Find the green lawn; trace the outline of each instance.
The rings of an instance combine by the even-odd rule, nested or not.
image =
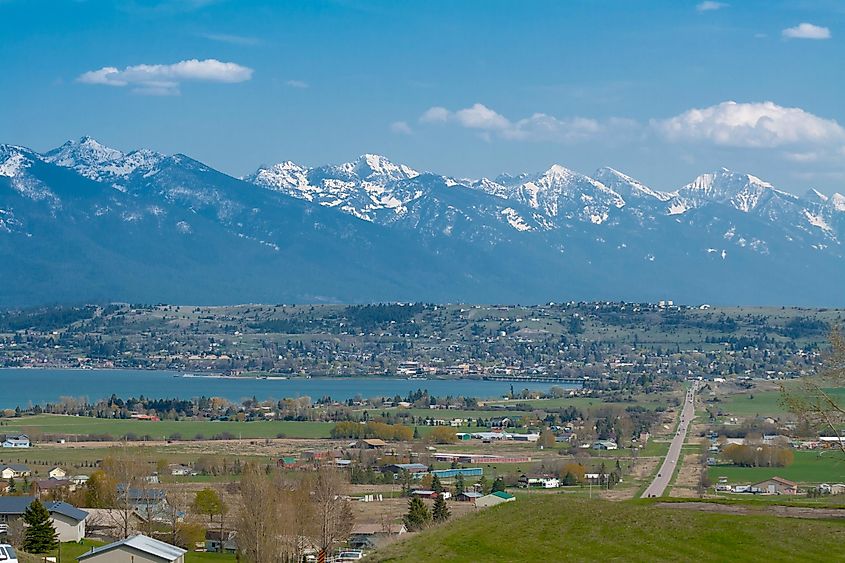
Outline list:
[[[36,436],[43,434],[63,435],[69,437],[78,435],[107,434],[119,439],[129,433],[140,437],[147,435],[154,439],[160,440],[178,434],[184,439],[192,439],[199,435],[208,440],[216,435],[227,433],[237,438],[273,438],[279,436],[294,438],[328,438],[333,424],[322,422],[270,421],[241,422],[229,421],[196,421],[192,420],[152,422],[148,421],[101,419],[85,417],[50,415],[38,415],[29,417],[1,419],[0,432],[24,432]]]
[[[752,468],[724,465],[710,466],[709,475],[713,483],[717,483],[720,476],[728,477],[728,483],[747,484],[761,481],[774,476],[779,476],[802,484],[837,483],[845,481],[845,458],[833,451],[828,451],[821,454],[811,451],[794,451],[794,463],[786,467],[763,468],[765,467]]]
[[[747,516],[708,513],[675,509],[636,502],[612,502],[580,499],[569,494],[522,496],[517,501],[481,511],[430,530],[388,547],[367,558],[373,561],[441,562],[584,561],[759,561],[762,555],[768,561],[829,561],[834,553],[842,553],[845,529],[841,522],[793,519],[759,515]]]
[[[781,403],[781,393],[777,391],[764,391],[758,392],[753,390],[742,394],[732,395],[716,405],[725,413],[734,416],[769,416],[776,417],[787,412],[785,407]],[[845,388],[833,388],[825,390],[841,403],[845,402]]]

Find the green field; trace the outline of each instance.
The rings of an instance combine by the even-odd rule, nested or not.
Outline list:
[[[379,551],[367,558],[376,561],[440,562],[593,561],[759,561],[763,553],[767,561],[829,561],[836,552],[841,554],[845,540],[845,526],[840,522],[795,519],[761,515],[747,516],[708,513],[655,506],[651,503],[592,501],[561,494],[521,497],[515,502],[494,507],[435,528]]]
[[[736,416],[770,416],[775,417],[784,414],[788,411],[781,402],[781,393],[777,391],[762,391],[758,392],[753,390],[746,393],[732,395],[718,404],[720,409],[725,413]],[[829,394],[841,403],[845,402],[845,388],[825,389]]]
[[[845,481],[845,458],[839,453],[832,451],[827,451],[821,454],[811,451],[794,451],[794,463],[786,467],[767,468],[763,467],[754,468],[729,465],[717,465],[709,468],[709,475],[713,483],[717,483],[719,478],[723,476],[727,477],[729,483],[748,484],[761,481],[774,476],[779,476],[803,484],[836,483]]]
[[[302,438],[329,438],[333,423],[324,422],[274,421],[239,422],[233,421],[196,421],[192,420],[176,421],[163,420],[158,422],[55,415],[37,415],[25,417],[1,419],[0,433],[25,432],[36,439],[40,435],[46,434],[70,437],[82,435],[107,434],[119,439],[129,434],[133,434],[138,437],[147,436],[155,440],[162,440],[178,434],[186,441],[200,436],[204,439],[210,439],[216,435],[227,433],[237,438],[273,438],[277,437]]]

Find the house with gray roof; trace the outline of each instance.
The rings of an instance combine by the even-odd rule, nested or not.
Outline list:
[[[86,521],[89,513],[79,509],[68,503],[60,501],[52,501],[43,503],[50,514],[51,520],[59,536],[60,541],[65,542],[70,541],[78,542],[86,536]],[[32,496],[0,496],[0,533],[5,533],[10,525],[22,518],[27,508],[36,498]]]
[[[76,561],[90,563],[184,563],[187,551],[176,546],[139,534],[92,550],[78,557]]]

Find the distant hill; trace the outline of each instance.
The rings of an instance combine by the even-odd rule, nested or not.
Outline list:
[[[610,167],[589,176],[555,165],[540,173],[477,179],[452,178],[393,163],[383,156],[367,154],[350,163],[309,168],[288,162],[265,167],[240,180],[184,155],[163,155],[144,149],[124,153],[85,137],[42,154],[16,145],[0,145],[0,306],[103,301],[227,304],[253,302],[352,302],[397,301],[519,303],[577,300],[675,301],[690,303],[843,306],[845,297],[840,285],[845,276],[845,197],[809,191],[805,197],[795,196],[751,175],[722,169],[704,175],[670,193],[656,190]]]
[[[544,562],[581,561],[760,561],[829,560],[832,553],[840,553],[845,536],[845,528],[838,522],[769,516],[753,516],[710,513],[655,506],[637,501],[619,502],[579,499],[566,494],[531,495],[454,520],[378,551],[366,559],[383,562],[433,562],[476,563],[540,561]]]

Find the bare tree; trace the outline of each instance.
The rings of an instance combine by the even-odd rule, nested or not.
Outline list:
[[[237,518],[236,524],[239,552],[244,560],[254,563],[272,563],[280,560],[282,550],[280,529],[280,506],[278,490],[264,472],[253,464],[248,464],[244,470],[240,486],[242,505]]]
[[[135,514],[136,506],[134,497],[138,495],[141,489],[146,490],[146,482],[142,465],[132,458],[124,448],[116,454],[105,459],[102,465],[103,471],[108,477],[108,482],[115,485],[114,506],[115,510],[110,513],[112,518],[116,520],[115,525],[119,530],[122,538],[128,537],[133,531],[133,518]]]
[[[830,336],[831,347],[823,367],[815,374],[802,377],[796,385],[781,384],[782,401],[790,412],[794,413],[804,422],[819,430],[829,434],[837,439],[836,445],[845,455],[845,401],[842,397],[830,392],[831,389],[845,389],[845,336],[837,329],[833,329]]]
[[[314,506],[316,525],[313,535],[314,541],[321,554],[327,555],[335,545],[346,540],[352,530],[354,518],[348,501],[342,495],[345,480],[343,475],[336,469],[327,465],[319,467],[313,482],[312,502]]]

